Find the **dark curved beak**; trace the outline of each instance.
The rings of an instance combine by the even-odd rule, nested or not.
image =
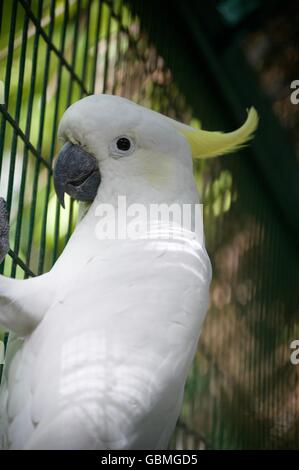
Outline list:
[[[57,196],[63,208],[64,206],[64,193],[68,194],[73,198],[80,201],[93,201],[97,193],[98,188],[101,182],[101,178],[97,162],[94,156],[93,156],[87,152],[78,145],[75,145],[68,142],[62,148],[59,153],[54,169],[54,185]]]

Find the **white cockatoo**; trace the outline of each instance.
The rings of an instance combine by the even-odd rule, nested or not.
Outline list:
[[[54,171],[55,190],[63,205],[65,192],[74,198],[85,202],[85,211],[64,251],[49,273],[23,281],[0,276],[0,325],[11,332],[8,344],[0,398],[0,443],[3,449],[166,449],[181,410],[186,378],[195,353],[207,307],[211,269],[200,224],[196,226],[193,214],[190,227],[180,227],[176,220],[161,223],[151,216],[150,207],[155,204],[197,207],[199,200],[192,172],[192,158],[208,158],[240,148],[252,135],[258,123],[255,109],[250,110],[245,124],[236,131],[225,134],[194,129],[120,97],[105,95],[85,97],[68,108],[62,118],[59,129],[59,136],[63,144]],[[109,226],[113,218],[108,208],[117,209],[121,195],[132,213],[143,207],[140,228],[147,214],[146,230],[135,231],[135,236],[104,237],[99,222],[103,207],[108,210],[104,226]],[[7,253],[7,222],[2,200],[0,219],[1,257]]]

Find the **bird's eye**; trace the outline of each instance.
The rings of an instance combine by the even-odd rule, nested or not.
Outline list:
[[[112,155],[121,156],[127,156],[132,154],[135,148],[135,145],[133,140],[131,137],[122,135],[124,136],[119,136],[115,139],[113,141],[110,146],[110,152]]]
[[[128,151],[130,149],[131,145],[131,143],[129,139],[125,137],[122,137],[117,140],[116,145],[118,149],[118,150],[123,151]]]

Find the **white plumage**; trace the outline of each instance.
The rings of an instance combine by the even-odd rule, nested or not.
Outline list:
[[[191,232],[178,230],[170,223],[166,230],[174,230],[173,238],[162,237],[157,233],[149,239],[100,240],[95,236],[98,220],[96,209],[100,204],[110,203],[116,206],[118,194],[126,196],[128,204],[141,203],[147,208],[152,203],[197,204],[198,198],[192,174],[192,159],[186,139],[178,133],[179,124],[165,117],[120,98],[102,95],[86,98],[67,109],[60,126],[60,138],[80,145],[97,158],[102,178],[96,198],[80,222],[60,258],[49,273],[24,282],[0,277],[0,324],[14,332],[10,338],[0,401],[0,432],[2,447],[17,449],[161,449],[167,446],[181,409],[185,382],[194,354],[207,307],[211,268],[202,236],[193,237]],[[131,135],[137,145],[132,155],[122,158],[115,158],[109,154],[110,142],[119,135]]]

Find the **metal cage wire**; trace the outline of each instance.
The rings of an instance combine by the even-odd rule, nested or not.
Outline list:
[[[138,17],[133,15],[122,1],[63,0],[39,1],[14,0],[1,2],[0,21],[1,30],[0,51],[0,79],[4,84],[4,103],[0,105],[1,118],[0,139],[1,195],[6,199],[10,217],[10,247],[9,256],[1,267],[1,272],[12,277],[25,278],[38,275],[48,270],[58,257],[70,236],[76,222],[77,204],[68,199],[65,212],[61,210],[53,189],[52,166],[57,147],[56,137],[59,120],[65,109],[72,103],[89,94],[106,92],[126,96],[158,110],[162,110],[178,117],[188,114],[185,103],[171,79],[171,75],[153,46],[149,45],[141,33]],[[200,435],[189,430],[189,439],[201,445],[202,439]]]
[[[1,194],[7,201],[11,225],[11,251],[1,268],[5,275],[24,278],[48,271],[63,249],[75,225],[78,206],[68,198],[65,211],[60,209],[53,189],[52,165],[57,149],[56,135],[60,116],[69,105],[87,94],[107,92],[124,96],[177,119],[198,125],[197,116],[201,118],[207,128],[224,129],[234,125],[224,105],[223,94],[233,94],[225,82],[225,69],[221,68],[196,24],[202,56],[206,56],[212,70],[203,68],[196,76],[184,54],[184,47],[173,41],[174,37],[155,13],[155,3],[101,0],[4,0],[0,5],[0,79],[4,84],[5,103],[1,105],[0,142]],[[203,197],[207,244],[214,268],[210,307],[195,362],[187,384],[182,415],[171,446],[178,448],[299,448],[299,382],[298,369],[290,365],[288,343],[298,335],[298,272],[294,239],[285,229],[281,215],[264,186],[263,176],[256,165],[252,149],[245,151],[243,155],[195,163],[196,182]],[[240,66],[237,76],[229,76],[235,89],[248,78]],[[275,145],[260,138],[260,154]],[[239,106],[243,109],[252,102],[244,104],[239,96]],[[234,66],[227,57],[228,66],[232,71]],[[217,76],[214,82],[210,80],[213,73]]]

